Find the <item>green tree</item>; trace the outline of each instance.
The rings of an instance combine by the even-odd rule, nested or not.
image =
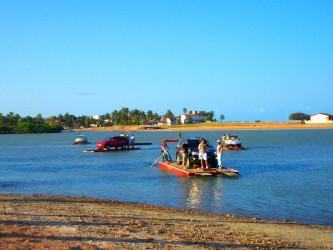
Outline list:
[[[155,111],[154,116],[154,120],[156,121],[160,121],[161,120],[161,116],[157,113]]]
[[[115,110],[111,113],[112,122],[114,126],[115,125],[119,124],[119,117],[118,112],[119,111]]]
[[[302,120],[300,121],[308,120],[310,119],[310,115],[300,112],[294,112],[296,113],[291,113],[289,116],[289,120]]]
[[[154,118],[154,114],[152,110],[148,110],[146,115],[146,119],[149,121],[154,120],[155,116]]]
[[[6,120],[9,126],[15,126],[18,121],[20,118],[21,117],[17,114],[13,114],[15,113],[11,112],[7,114]]]
[[[41,114],[40,113],[36,115],[35,119],[36,123],[44,123],[44,120]]]
[[[209,111],[211,112],[205,112],[206,120],[210,121],[214,121],[214,111]]]
[[[219,116],[220,121],[223,121],[225,118],[224,114],[220,114],[220,118]]]
[[[141,113],[140,110],[136,109],[134,109],[129,112],[130,124],[134,124],[136,125],[140,124],[141,117]]]
[[[119,124],[124,125],[130,124],[129,123],[129,109],[124,107],[120,109],[118,113],[119,117]]]
[[[5,125],[4,124],[5,119],[2,113],[0,113],[0,127]]]
[[[167,110],[164,116],[171,119],[172,120],[174,120],[175,117],[171,110],[169,110],[171,109]]]

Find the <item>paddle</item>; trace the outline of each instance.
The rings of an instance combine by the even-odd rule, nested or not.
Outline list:
[[[163,155],[162,153],[152,164],[150,167],[153,167],[160,159]]]

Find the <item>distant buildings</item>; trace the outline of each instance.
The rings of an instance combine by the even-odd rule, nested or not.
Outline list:
[[[325,113],[318,113],[310,116],[310,120],[304,121],[307,123],[333,123],[333,116],[331,114]]]
[[[167,117],[162,117],[160,125],[167,125],[169,126],[177,124],[186,124],[197,123],[206,122],[207,120],[207,113],[203,112],[196,111],[192,111],[189,113],[185,113],[178,116],[173,119],[171,119]]]
[[[180,116],[180,122],[181,124],[196,123],[205,122],[206,120],[206,116],[202,114],[201,114],[197,111],[193,111],[190,113],[185,113],[181,115]]]
[[[166,125],[170,126],[176,124],[176,121],[174,120],[169,119],[171,118],[166,117],[162,117],[161,121],[161,125]]]

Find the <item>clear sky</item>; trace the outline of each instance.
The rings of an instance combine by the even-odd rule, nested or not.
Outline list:
[[[333,1],[327,0],[251,0],[245,1],[199,0],[120,0],[91,1],[77,0],[1,0],[0,5],[0,112],[7,113],[11,111],[26,115],[41,113],[45,116],[68,112],[75,114],[102,114],[125,106],[164,113],[169,108],[176,114],[181,113],[183,107],[193,110],[213,110],[217,114],[224,113],[227,120],[286,120],[291,112],[301,111],[306,113],[333,112],[332,97],[333,85]]]

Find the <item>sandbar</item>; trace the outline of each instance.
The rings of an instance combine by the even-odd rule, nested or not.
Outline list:
[[[211,214],[199,211],[175,209],[142,204],[97,199],[85,197],[76,197],[41,195],[24,195],[2,194],[0,198],[0,249],[222,249],[274,249],[278,248],[287,249],[304,249],[333,248],[333,227],[298,224],[294,222],[282,221],[269,221],[256,218],[242,218],[231,215]]]

